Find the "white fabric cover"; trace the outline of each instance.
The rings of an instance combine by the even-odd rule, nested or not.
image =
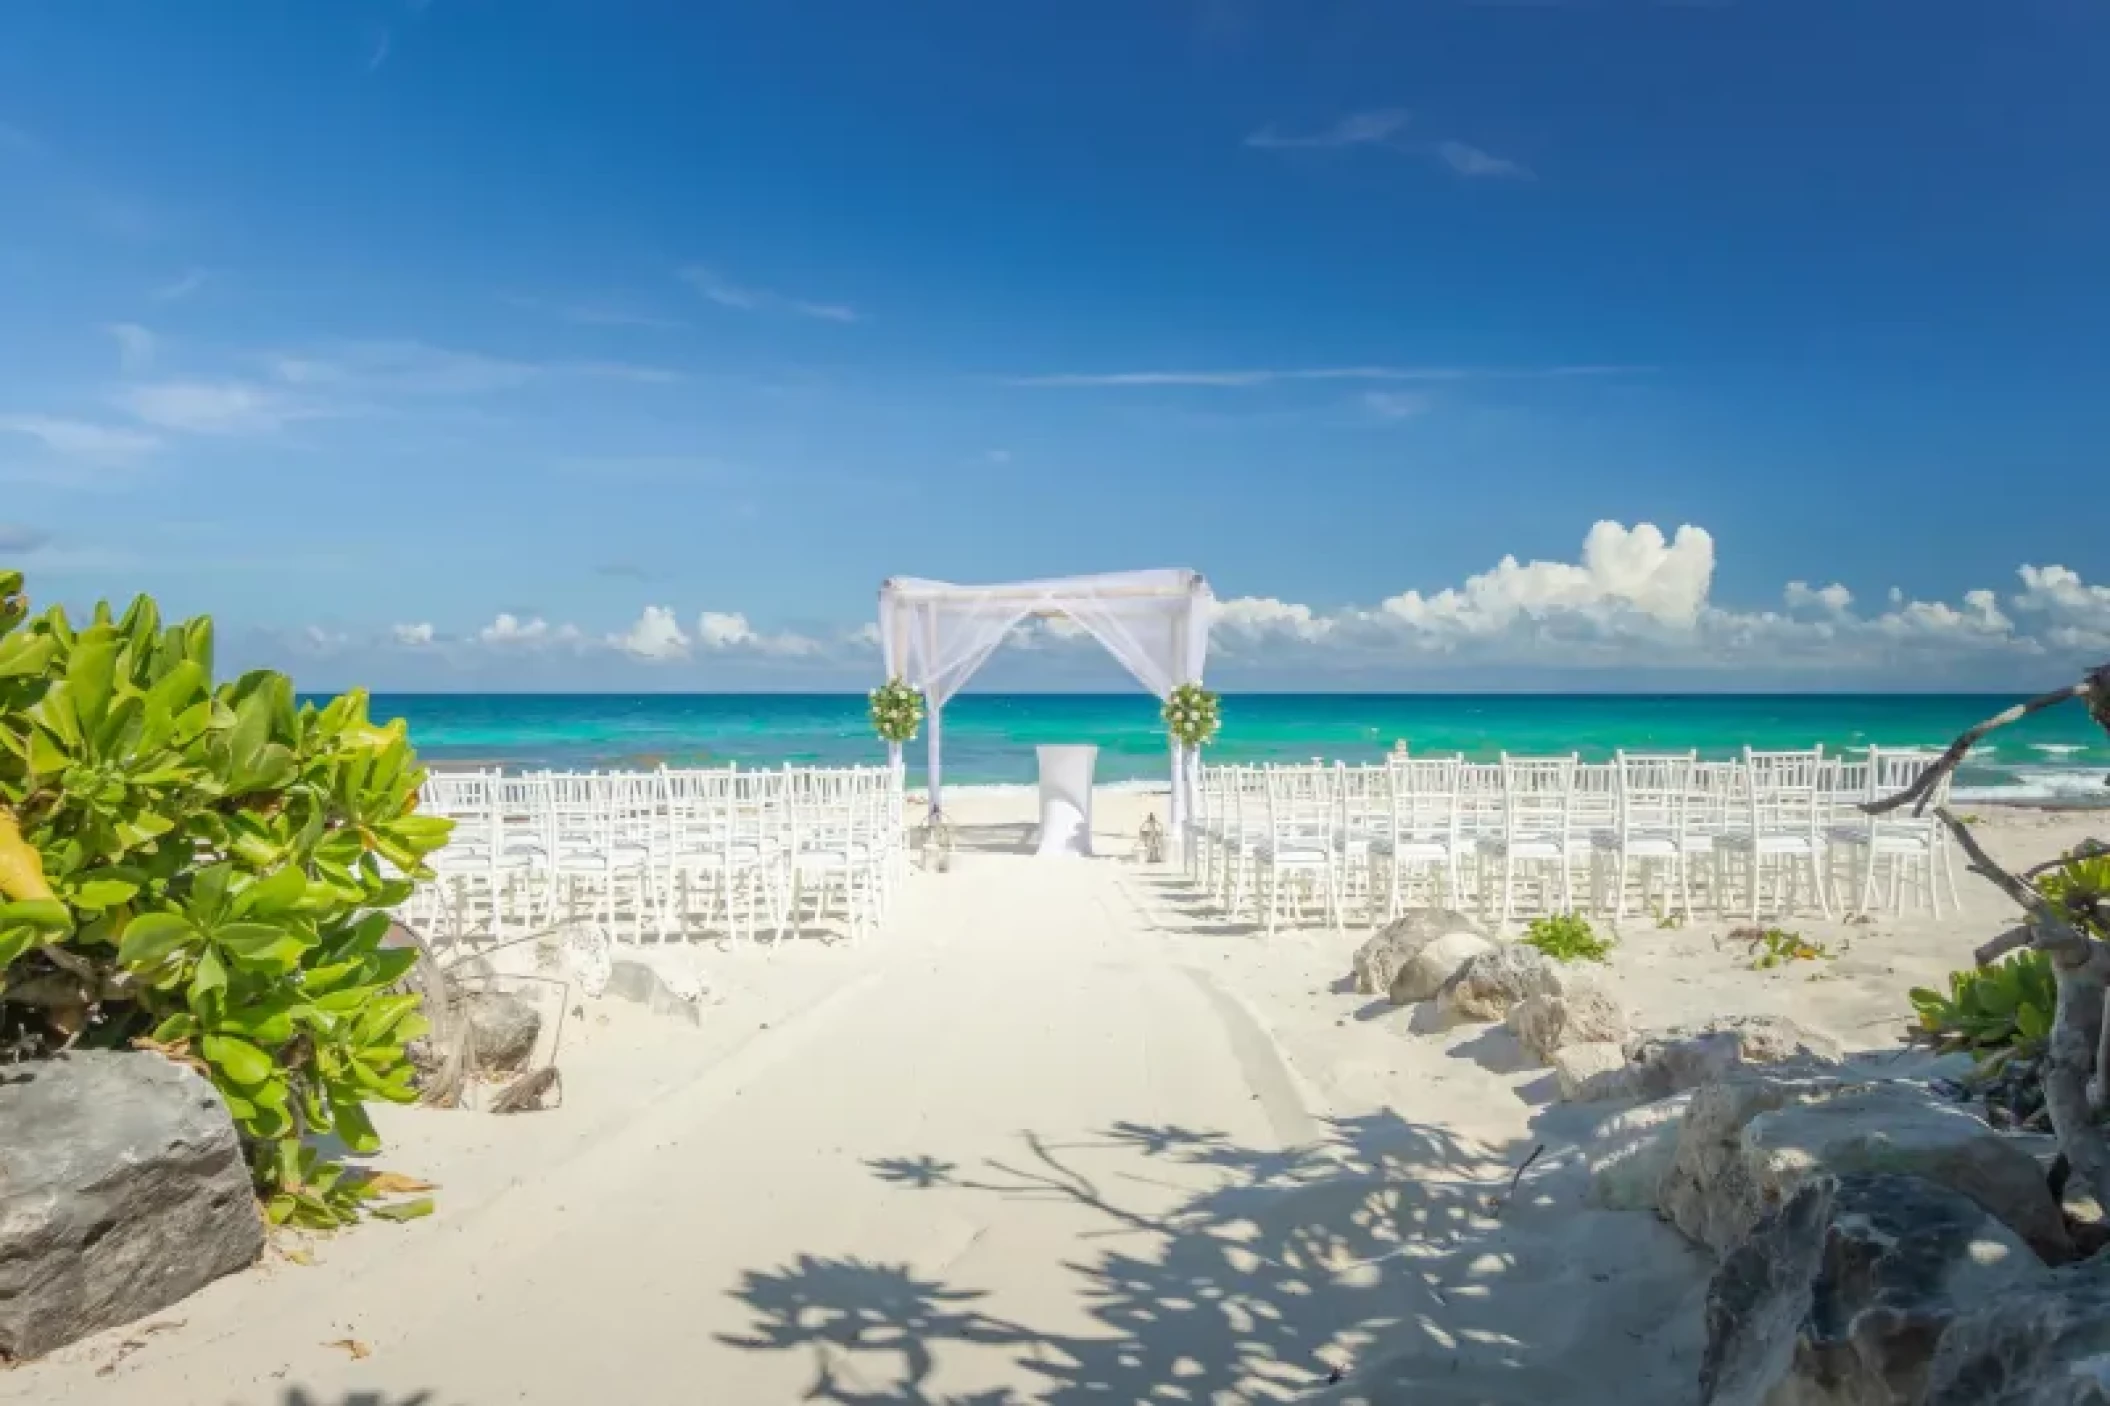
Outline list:
[[[1037,852],[1039,858],[1092,855],[1092,796],[1097,747],[1092,745],[1043,745],[1038,747],[1040,818]]]
[[[929,776],[932,808],[941,805],[941,706],[959,691],[1022,619],[1039,614],[1065,615],[1090,633],[1153,694],[1163,700],[1180,683],[1201,682],[1214,597],[1201,575],[1185,569],[1159,569],[992,585],[960,585],[918,578],[893,578],[881,588],[878,625],[884,665],[889,677],[900,676],[925,695],[928,713]],[[1172,834],[1180,834],[1191,784],[1187,757],[1173,747]]]

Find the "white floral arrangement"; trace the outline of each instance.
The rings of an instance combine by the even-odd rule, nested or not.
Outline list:
[[[1165,702],[1162,715],[1172,737],[1183,746],[1193,748],[1205,745],[1213,741],[1220,727],[1220,700],[1217,694],[1193,682],[1176,686]]]
[[[883,741],[903,745],[915,737],[923,720],[924,703],[920,693],[908,685],[899,675],[869,693],[870,717],[874,730]]]

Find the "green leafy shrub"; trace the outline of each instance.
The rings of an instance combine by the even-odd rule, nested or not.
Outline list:
[[[1750,965],[1755,970],[1773,969],[1790,962],[1832,960],[1835,955],[1826,945],[1789,930],[1774,927],[1765,929],[1749,928],[1739,929],[1732,935],[1746,941],[1752,959]]]
[[[450,824],[414,813],[420,771],[401,723],[372,725],[363,693],[300,706],[286,677],[264,670],[213,686],[211,623],[204,617],[164,627],[153,602],[141,596],[117,619],[105,604],[78,630],[58,608],[29,620],[20,573],[0,572],[0,898],[0,1051],[31,1058],[71,1046],[149,1048],[201,1070],[222,1094],[247,1148],[258,1191],[273,1222],[334,1226],[392,1184],[326,1164],[304,1139],[331,1133],[356,1154],[379,1149],[366,1103],[414,1098],[405,1045],[426,1029],[415,996],[393,993],[416,953],[381,946],[391,918]]]
[[[2056,981],[2049,955],[2028,948],[1992,965],[1951,973],[1947,994],[1923,987],[1912,990],[1909,997],[1917,1015],[1916,1038],[1943,1052],[1968,1051],[1983,1065],[2016,1057],[2032,1058],[2043,1052],[2057,1001]]]
[[[1586,918],[1578,914],[1558,914],[1532,919],[1521,941],[1555,960],[1567,963],[1579,961],[1607,962],[1614,943],[1597,935]]]

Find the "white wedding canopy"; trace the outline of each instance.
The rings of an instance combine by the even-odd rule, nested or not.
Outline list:
[[[923,694],[927,704],[930,805],[940,810],[941,710],[1019,623],[1030,617],[1064,617],[1090,633],[1151,692],[1163,700],[1178,684],[1201,682],[1214,597],[1203,577],[1188,569],[1160,569],[992,585],[961,585],[910,577],[891,578],[880,589],[878,625],[887,677],[900,677]],[[1175,743],[1172,752],[1171,833],[1182,838],[1189,788],[1189,759]]]

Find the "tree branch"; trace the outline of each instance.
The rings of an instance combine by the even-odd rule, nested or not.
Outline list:
[[[1936,814],[1968,857],[1970,869],[2001,889],[2029,915],[2032,945],[2070,963],[2088,962],[2095,945],[2090,938],[2073,926],[2050,900],[2034,887],[2005,869],[1990,857],[1967,826],[1946,807],[1938,807]]]
[[[1982,967],[1991,965],[2011,952],[2032,945],[2034,935],[2027,924],[2010,929],[1976,949],[1973,955],[1975,964]]]
[[[1969,728],[1952,742],[1939,759],[1910,786],[1896,795],[1863,804],[1861,810],[1872,815],[1883,814],[1914,803],[1914,814],[1923,814],[1926,801],[1942,778],[1955,770],[1974,745],[1988,734],[2032,714],[2088,694],[2097,684],[2104,670],[2098,669],[2079,682],[2015,705]]]

